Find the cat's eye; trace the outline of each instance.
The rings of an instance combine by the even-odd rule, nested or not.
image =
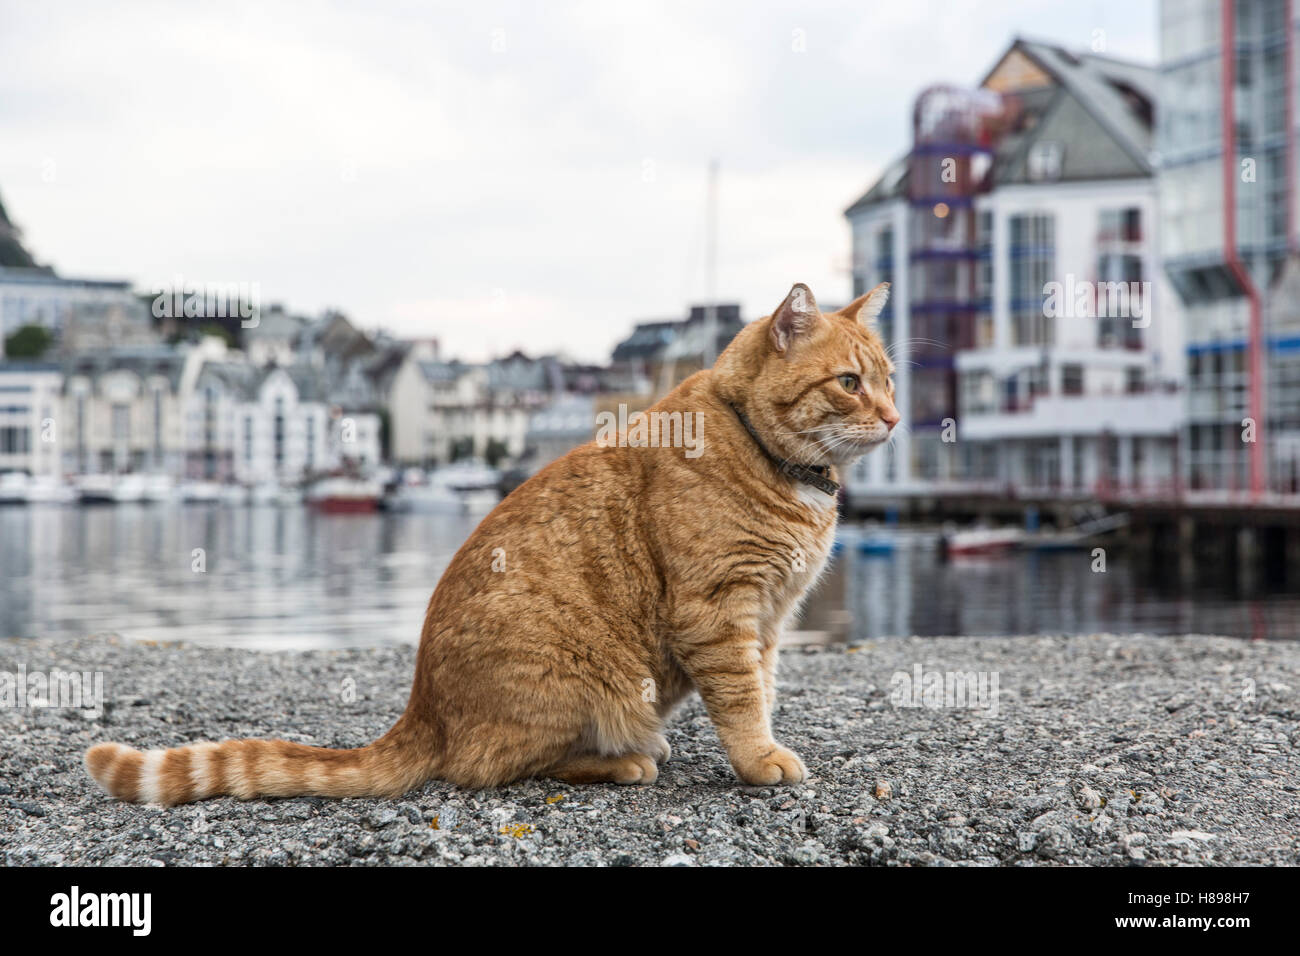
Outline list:
[[[858,376],[851,374],[844,374],[839,376],[838,381],[846,391],[853,393],[858,392],[860,383]]]

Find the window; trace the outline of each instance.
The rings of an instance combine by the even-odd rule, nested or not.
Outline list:
[[[125,404],[114,404],[111,409],[111,430],[112,438],[117,442],[128,442],[130,435],[130,406]]]
[[[1010,217],[1010,290],[1014,345],[1054,345],[1054,321],[1045,315],[1045,288],[1053,278],[1055,254],[1054,245],[1054,218],[1045,214],[1021,214]]]
[[[1082,395],[1084,391],[1084,377],[1082,364],[1067,364],[1062,366],[1062,394],[1067,395]]]
[[[155,459],[160,459],[162,455],[162,390],[159,386],[153,389],[153,423],[154,427],[153,442]]]
[[[275,407],[273,441],[275,465],[278,471],[283,465],[285,453],[285,428],[284,401],[282,397],[276,397],[275,402]]]
[[[1063,144],[1057,141],[1044,141],[1032,145],[1027,162],[1027,172],[1029,180],[1037,182],[1057,180],[1061,178],[1063,163]]]

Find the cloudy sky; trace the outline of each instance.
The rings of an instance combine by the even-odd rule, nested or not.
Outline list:
[[[705,295],[705,174],[711,156],[720,163],[718,295],[753,317],[769,312],[794,281],[807,281],[824,304],[848,298],[848,229],[841,212],[908,143],[910,105],[917,91],[936,82],[975,83],[1017,33],[1085,50],[1099,37],[1111,55],[1154,62],[1157,50],[1155,0],[980,0],[798,3],[690,2],[239,3],[0,2],[0,194],[36,257],[67,275],[130,279],[145,291],[172,281],[257,283],[263,299],[306,313],[337,306],[365,327],[441,339],[445,350],[478,359],[519,347],[600,360],[637,319],[677,317]]]

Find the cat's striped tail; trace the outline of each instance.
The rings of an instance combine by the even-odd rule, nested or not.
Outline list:
[[[280,740],[243,739],[143,752],[118,743],[101,743],[88,749],[84,764],[95,781],[114,797],[127,801],[173,805],[224,795],[247,799],[262,797],[316,796],[335,797],[398,796],[430,778],[433,770],[429,756],[396,728],[369,746],[348,750],[327,749]]]

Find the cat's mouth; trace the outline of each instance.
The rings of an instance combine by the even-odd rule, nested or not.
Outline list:
[[[867,431],[853,431],[842,433],[824,444],[825,451],[832,464],[846,464],[872,451],[889,440],[890,430],[883,427],[874,427]]]

